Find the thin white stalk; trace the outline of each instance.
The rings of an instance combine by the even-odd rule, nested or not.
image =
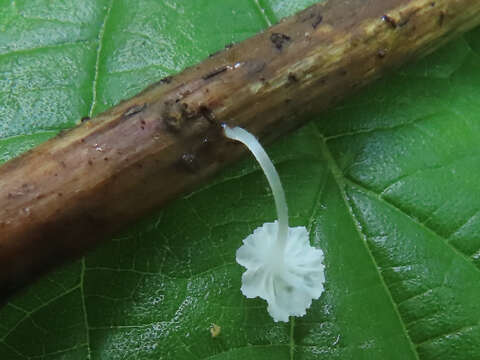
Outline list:
[[[256,159],[264,172],[272,191],[276,207],[278,219],[278,234],[277,232],[278,249],[283,253],[286,243],[288,232],[288,209],[285,194],[278,174],[268,155],[255,136],[242,128],[239,127],[231,128],[224,124],[224,131],[226,136],[231,139],[241,142],[249,149]]]

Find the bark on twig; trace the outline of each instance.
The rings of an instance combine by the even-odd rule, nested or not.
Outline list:
[[[306,115],[322,110],[391,69],[415,57],[428,53],[454,36],[480,23],[480,0],[359,0],[341,1],[331,0],[311,7],[256,36],[227,49],[174,77],[165,79],[153,85],[138,95],[0,167],[0,299],[5,299],[16,289],[51,267],[81,254],[113,232],[203,181],[243,152],[242,147],[223,138],[221,124],[240,125],[265,140],[270,140],[300,125]]]

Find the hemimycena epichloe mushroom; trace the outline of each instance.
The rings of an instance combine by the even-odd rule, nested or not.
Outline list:
[[[278,174],[273,164],[262,146],[252,134],[240,127],[230,128],[224,124],[224,130],[226,137],[243,143],[252,153],[260,165],[266,176],[272,191],[277,211],[278,219],[272,223],[265,223],[244,239],[243,244],[236,252],[236,261],[247,269],[242,276],[241,292],[248,298],[260,297],[268,302],[267,310],[275,322],[280,321],[288,322],[290,316],[303,316],[311,305],[313,299],[318,299],[324,290],[325,281],[323,259],[323,250],[310,246],[308,230],[303,226],[292,228],[288,226],[288,209],[284,191]]]

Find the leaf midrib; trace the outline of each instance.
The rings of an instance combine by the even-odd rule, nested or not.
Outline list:
[[[444,241],[445,245],[456,255],[461,257],[468,265],[474,268],[476,272],[480,272],[480,268],[476,266],[472,260],[469,256],[458,249],[444,236],[440,234],[432,228],[428,226],[423,222],[420,221],[413,216],[407,213],[391,202],[386,199],[380,194],[370,189],[364,185],[357,182],[349,178],[342,176],[342,181],[344,184],[348,183],[355,187],[360,189],[367,194],[373,197],[378,201],[386,205],[391,209],[399,214],[408,218],[413,223],[421,228],[425,231]],[[477,210],[474,214],[467,219],[465,223],[460,226],[460,228],[470,221],[470,219],[480,212]],[[457,229],[453,233],[459,230]]]
[[[334,159],[330,150],[327,145],[325,140],[318,128],[316,123],[314,122],[312,127],[320,145],[320,150],[326,160],[328,168],[331,172],[334,180],[338,188],[345,206],[351,219],[360,240],[364,246],[369,256],[377,274],[381,284],[391,304],[395,314],[402,329],[403,333],[409,344],[412,353],[417,360],[420,360],[418,352],[409,334],[401,315],[383,276],[380,271],[377,263],[368,245],[368,241],[364,241],[365,235],[362,231],[357,219],[353,212],[345,190],[345,180],[341,171]]]

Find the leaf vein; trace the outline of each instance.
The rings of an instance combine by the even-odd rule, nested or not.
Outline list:
[[[419,355],[409,334],[397,305],[394,300],[389,288],[385,282],[385,280],[379,269],[377,262],[369,246],[367,241],[363,241],[366,237],[362,230],[358,220],[353,211],[352,207],[345,190],[345,179],[326,144],[326,140],[320,132],[315,122],[314,125],[314,129],[321,147],[321,151],[324,155],[329,168],[338,187],[345,205],[351,218],[355,228],[370,257],[383,288],[391,303],[400,325],[407,340],[410,345],[413,355],[419,360]]]
[[[388,200],[380,194],[368,188],[364,185],[357,182],[350,178],[344,178],[344,181],[349,183],[353,186],[358,188],[369,194],[380,202],[382,202],[394,211],[404,216],[408,217],[408,219],[428,232],[443,240],[447,246],[449,248],[455,253],[465,260],[469,264],[474,267],[476,271],[480,272],[480,268],[476,266],[470,257],[470,255],[464,253],[452,244],[448,239],[437,232],[432,228],[426,225],[425,223],[418,220],[412,215],[398,207],[398,206]]]
[[[107,26],[107,22],[110,17],[114,2],[114,0],[110,0],[110,2],[105,12],[104,19],[100,27],[98,38],[98,42],[96,52],[96,58],[95,63],[94,76],[92,88],[92,97],[91,106],[89,112],[89,116],[92,117],[94,113],[97,102],[97,89],[99,80],[100,70],[101,55],[103,47],[103,44]]]
[[[257,12],[261,17],[267,27],[273,26],[271,25],[276,22],[276,19],[271,19],[267,11],[266,7],[261,0],[252,0],[252,1]]]
[[[27,48],[22,48],[8,51],[4,52],[0,52],[0,59],[5,58],[11,56],[23,55],[27,54],[41,50],[45,50],[62,48],[71,47],[83,44],[86,44],[92,41],[88,39],[78,39],[80,40],[61,42],[55,43],[47,45],[43,45],[35,47]]]

